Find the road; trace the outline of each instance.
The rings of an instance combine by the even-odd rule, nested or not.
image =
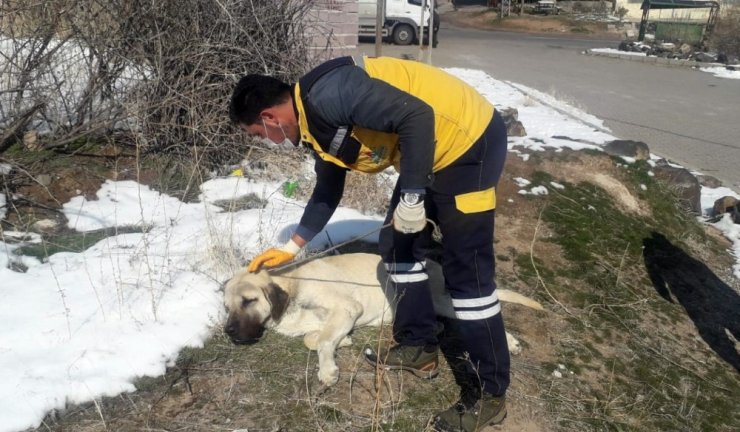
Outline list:
[[[458,28],[446,23],[443,16],[438,48],[432,54],[433,65],[444,67],[464,67],[482,70],[497,79],[519,83],[552,95],[602,119],[616,137],[646,142],[652,152],[694,170],[717,177],[727,186],[740,193],[740,80],[716,78],[711,74],[683,67],[671,67],[581,54],[587,48],[616,48],[618,42],[568,37],[555,37]],[[405,47],[384,44],[382,55],[418,57],[419,46]],[[359,44],[357,51],[374,56],[374,42]]]

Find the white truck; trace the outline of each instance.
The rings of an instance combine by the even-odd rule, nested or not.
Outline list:
[[[389,39],[398,45],[408,45],[417,41],[421,30],[421,20],[422,0],[359,0],[359,27],[358,36],[363,37],[375,37],[376,29],[378,1],[383,2],[382,35],[384,39]],[[424,40],[428,43],[430,10],[430,3],[435,0],[427,0],[424,16]],[[433,46],[437,46],[437,33],[439,29],[439,17],[435,8],[433,24],[434,28],[433,40]]]

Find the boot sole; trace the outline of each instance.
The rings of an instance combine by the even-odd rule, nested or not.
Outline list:
[[[480,432],[487,427],[499,425],[503,423],[508,414],[507,410],[503,410],[503,411],[493,418],[484,423],[479,425],[475,428],[475,432]],[[460,429],[453,427],[449,427],[441,425],[432,420],[431,428],[432,432],[458,432]]]

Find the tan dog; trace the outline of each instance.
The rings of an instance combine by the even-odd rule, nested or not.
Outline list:
[[[264,271],[253,273],[242,270],[226,283],[224,301],[229,314],[224,330],[234,343],[253,343],[258,341],[267,328],[288,336],[304,336],[304,343],[309,349],[318,351],[319,361],[318,379],[327,386],[336,383],[339,374],[335,358],[335,348],[351,345],[350,331],[355,327],[376,326],[392,322],[393,315],[392,308],[394,293],[390,292],[390,282],[378,255],[358,253],[319,258],[272,275]],[[426,261],[436,312],[440,316],[454,317],[451,299],[445,290],[441,267],[432,261]],[[540,310],[544,309],[538,302],[509,290],[497,289],[496,293],[501,301],[517,303]],[[518,353],[521,349],[518,341],[507,333],[510,352]]]

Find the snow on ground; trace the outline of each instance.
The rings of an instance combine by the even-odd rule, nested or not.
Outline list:
[[[646,57],[648,54],[641,52],[636,52],[622,51],[617,49],[609,48],[593,48],[588,51],[597,53],[612,54],[621,54],[640,57]]]
[[[14,431],[39,425],[46,412],[72,404],[134,390],[132,382],[136,377],[161,375],[184,346],[201,346],[224,317],[219,285],[246,261],[265,248],[288,240],[302,214],[304,203],[284,196],[281,183],[252,182],[238,176],[213,179],[201,185],[200,203],[185,203],[130,181],[106,181],[98,192],[98,201],[75,197],[63,205],[70,227],[82,232],[112,227],[139,226],[143,232],[112,235],[81,253],[56,253],[43,263],[32,257],[14,255],[18,240],[27,237],[27,243],[40,242],[39,235],[0,232],[0,379],[0,431]],[[529,135],[510,139],[511,151],[537,151],[549,148],[595,148],[612,139],[600,120],[551,97],[517,84],[499,81],[480,71],[461,69],[448,70],[473,85],[499,108],[516,107]],[[308,247],[320,249],[377,229],[383,221],[378,217],[365,216],[353,209],[339,208],[326,228]],[[226,212],[213,203],[219,200],[242,197],[253,194],[266,202],[265,208]],[[735,241],[734,252],[740,258],[740,228],[724,219],[714,225]],[[703,208],[709,208],[717,197],[734,193],[729,190],[704,188]],[[24,274],[10,269],[10,264],[24,264],[28,269]],[[529,193],[547,193],[547,187],[533,188]],[[521,188],[528,185],[527,179],[518,179]],[[368,238],[377,242],[377,232]],[[740,278],[740,264],[734,272]]]
[[[719,78],[740,79],[740,64],[733,67],[736,70],[731,70],[725,67],[720,66],[714,67],[703,67],[699,68],[701,71],[711,73]]]
[[[719,78],[736,79],[740,79],[740,65],[735,65],[731,67],[735,70],[731,70],[724,66],[716,66],[698,67],[700,71],[711,73]],[[588,50],[591,51],[589,52],[607,54],[618,54],[627,56],[646,57],[648,54],[641,52],[631,52],[610,48],[596,48]]]

